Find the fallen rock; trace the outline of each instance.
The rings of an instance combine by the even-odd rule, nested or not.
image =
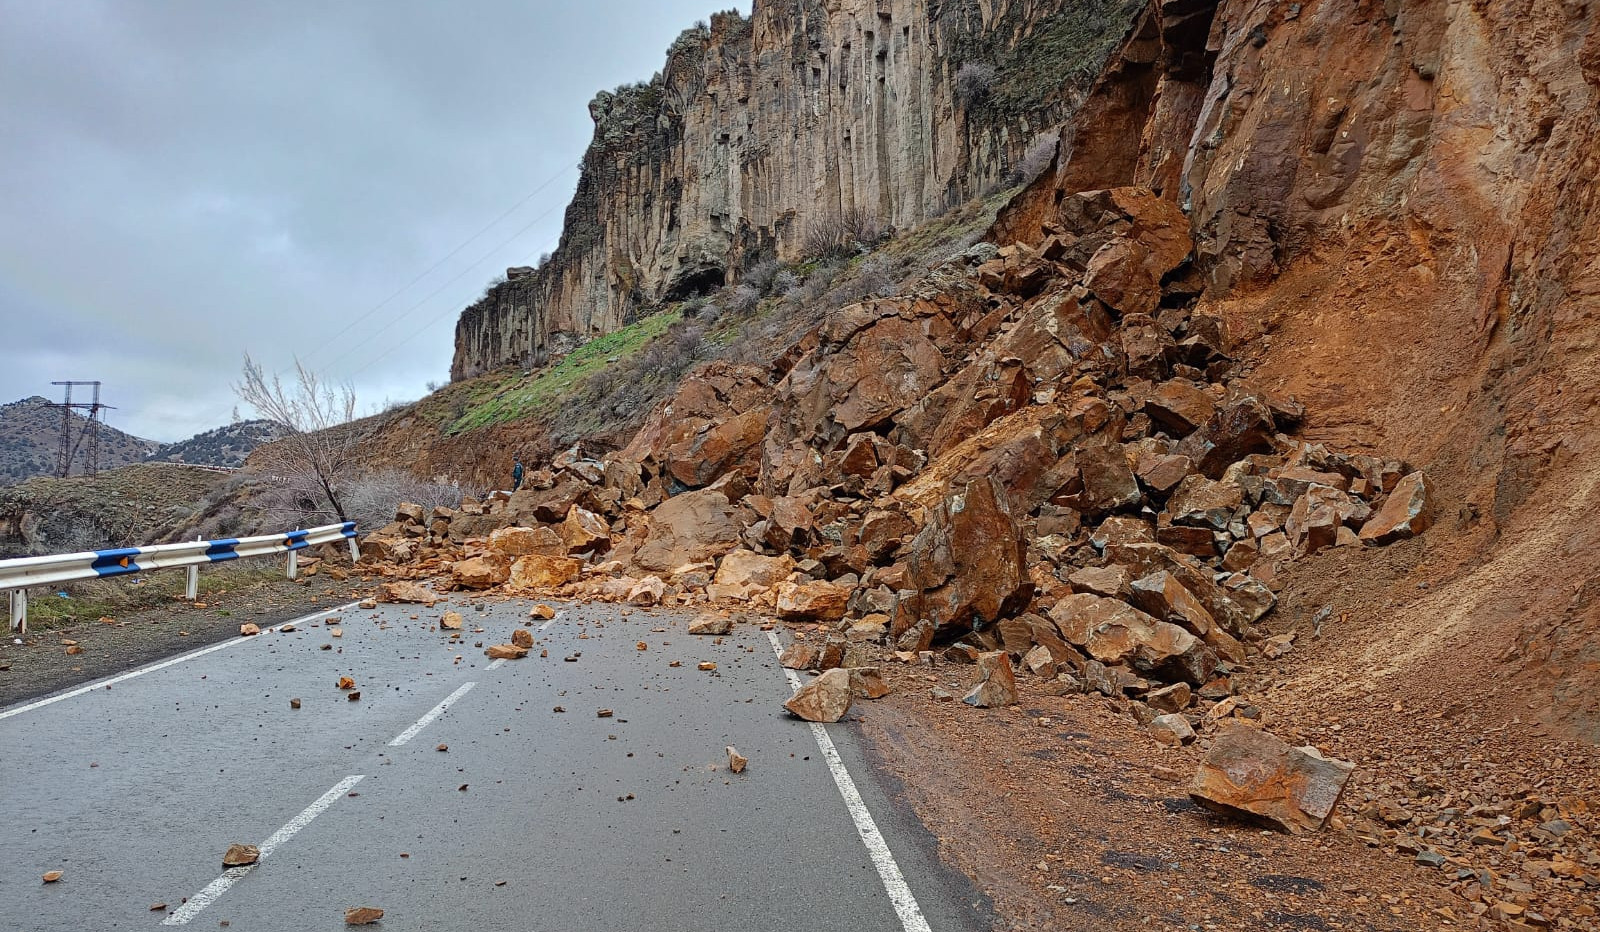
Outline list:
[[[729,767],[730,771],[736,774],[741,773],[747,765],[748,759],[739,753],[735,747],[730,745],[725,748],[729,763]]]
[[[427,587],[408,581],[392,581],[383,583],[380,588],[379,600],[384,602],[401,603],[420,603],[430,607],[443,598]],[[364,602],[362,607],[367,607]]]
[[[733,625],[732,618],[718,613],[705,613],[692,620],[687,631],[693,635],[725,635],[731,632]]]
[[[532,590],[549,589],[561,586],[577,578],[582,570],[582,561],[566,557],[557,557],[534,554],[518,558],[511,566],[507,583],[510,588],[522,590]]]
[[[1412,537],[1431,527],[1433,506],[1431,485],[1422,472],[1417,471],[1402,478],[1377,513],[1362,526],[1359,535],[1362,541],[1381,545]]]
[[[707,594],[713,599],[747,599],[766,591],[786,578],[794,569],[794,559],[786,555],[771,557],[763,556],[746,549],[736,549],[726,555],[718,567],[711,586],[707,587]]]
[[[848,669],[852,691],[857,698],[873,700],[889,695],[890,689],[877,668],[873,667],[857,667]]]
[[[440,621],[440,630],[462,630],[464,618],[459,612],[453,611],[447,611],[443,615]]]
[[[520,628],[513,631],[511,641],[513,646],[529,649],[533,646],[533,640],[532,632],[526,629]]]
[[[658,576],[651,575],[644,578],[631,587],[625,600],[630,604],[640,606],[652,606],[660,603],[666,592],[666,583]]]
[[[1158,740],[1165,744],[1174,745],[1188,744],[1195,739],[1195,733],[1185,717],[1175,713],[1168,713],[1157,716],[1145,727]]]
[[[510,565],[509,558],[495,554],[469,558],[468,560],[457,561],[451,564],[451,573],[454,584],[459,588],[474,589],[486,589],[505,583],[510,576]]]
[[[806,642],[795,641],[786,648],[780,656],[780,665],[786,669],[803,670],[816,668],[820,655],[818,648]]]
[[[850,595],[849,590],[825,581],[799,583],[785,581],[776,588],[776,611],[780,617],[793,620],[837,621],[844,616]]]
[[[487,546],[490,551],[510,559],[533,554],[556,556],[565,555],[565,547],[561,538],[551,528],[514,526],[494,530],[488,535]]]
[[[42,878],[42,882],[46,884],[55,883],[61,880],[64,875],[63,871],[59,870],[52,870],[43,874]]]
[[[529,652],[529,648],[520,646],[513,643],[494,645],[488,648],[485,653],[491,660],[508,659],[520,659],[526,657]]]
[[[1217,736],[1190,785],[1190,797],[1216,812],[1263,821],[1295,834],[1320,830],[1336,806],[1355,765],[1351,763],[1324,757],[1313,747],[1294,748],[1270,733],[1244,724],[1225,727]]]
[[[719,491],[702,489],[673,496],[655,508],[650,514],[646,540],[635,555],[635,562],[644,569],[667,573],[677,567],[710,559],[729,550],[738,542],[741,529],[727,496]]]
[[[1095,660],[1107,665],[1128,664],[1137,669],[1175,680],[1180,679],[1198,685],[1210,680],[1218,662],[1216,654],[1196,636],[1173,624],[1161,621],[1125,603],[1084,593],[1076,593],[1062,600],[1049,613],[1065,640],[1083,649]]]
[[[611,549],[612,543],[610,527],[600,516],[578,505],[573,505],[560,527],[559,535],[567,553],[605,553]]]
[[[549,620],[554,618],[556,614],[555,609],[548,605],[541,603],[534,605],[529,612],[529,617],[540,618],[540,619]]]
[[[963,699],[966,704],[979,708],[1001,707],[1014,704],[1019,700],[1009,655],[1003,651],[981,653],[976,662],[980,678]]]
[[[247,636],[258,635],[261,629],[255,623],[245,623],[240,625],[240,636]]]
[[[355,907],[346,909],[345,916],[345,925],[365,925],[374,923],[380,920],[384,914],[384,909],[370,907]]]
[[[238,867],[257,863],[260,858],[260,852],[258,846],[243,844],[233,844],[226,851],[223,857],[223,864],[225,868]]]
[[[1021,612],[1033,594],[1034,585],[1026,572],[1026,545],[1005,490],[996,478],[990,476],[947,489],[944,498],[930,512],[927,523],[908,545],[908,580],[919,593],[912,607],[936,630],[968,626],[975,617],[989,622]]]
[[[851,706],[854,696],[849,672],[841,667],[825,672],[804,686],[790,699],[783,706],[797,717],[813,722],[831,723],[838,722],[847,712]]]

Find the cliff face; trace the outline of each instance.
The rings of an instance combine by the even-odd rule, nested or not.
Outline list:
[[[862,215],[881,229],[912,227],[1006,178],[1039,134],[1060,123],[1143,4],[1135,0],[756,0],[750,19],[729,12],[679,37],[655,81],[598,95],[589,107],[596,127],[558,249],[539,269],[516,270],[458,320],[453,379],[510,363],[541,365],[550,353],[617,328],[642,304],[691,294],[737,280],[741,270],[765,257],[798,258],[807,232],[817,223]]]

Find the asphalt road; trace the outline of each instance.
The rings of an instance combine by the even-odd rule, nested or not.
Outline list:
[[[370,905],[387,911],[379,928],[430,930],[850,930],[989,929],[988,904],[964,877],[939,865],[930,836],[870,765],[870,752],[848,722],[816,729],[781,712],[790,687],[767,634],[745,626],[720,642],[686,634],[687,617],[595,606],[565,608],[549,626],[534,618],[535,648],[527,659],[491,664],[474,644],[508,642],[532,603],[510,601],[466,614],[466,637],[455,643],[429,626],[447,606],[338,610],[341,638],[318,616],[293,631],[230,641],[116,679],[0,711],[0,928],[21,930],[154,929],[185,921],[189,927],[246,930],[341,929],[346,907]],[[256,867],[223,872],[221,856],[232,842],[261,845],[267,854]],[[723,748],[732,743],[751,761],[743,775],[729,772]],[[335,686],[341,675],[355,679],[359,702]],[[837,748],[839,767],[831,767],[819,741]],[[40,883],[50,869],[65,872],[57,884]]]

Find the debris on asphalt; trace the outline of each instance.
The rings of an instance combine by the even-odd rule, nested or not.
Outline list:
[[[731,617],[725,614],[714,612],[708,612],[698,616],[691,621],[688,628],[688,633],[694,635],[725,635],[731,632],[733,624]]]
[[[355,682],[350,676],[341,676],[337,682],[337,688],[344,690],[348,690],[354,688]]]
[[[347,701],[354,702],[361,700],[361,692],[357,691],[352,691],[347,694]]]
[[[342,628],[338,627],[334,627],[329,630],[330,637],[337,638],[342,638]]]
[[[441,752],[448,752],[448,745],[444,743],[436,745],[436,751]]]
[[[260,630],[259,626],[253,623],[245,623],[240,625],[240,636],[251,636],[259,634]]]
[[[512,632],[511,643],[516,646],[523,648],[531,649],[533,645],[534,640],[530,631],[526,629],[517,629]]]
[[[725,748],[728,757],[729,765],[729,769],[736,774],[741,773],[745,768],[748,762],[747,758],[740,754],[734,746],[730,745]]]
[[[613,710],[608,708],[604,708],[597,710],[597,718],[609,718],[613,717]]]
[[[463,626],[463,617],[459,612],[453,611],[447,611],[443,615],[439,624],[440,630],[460,630]]]
[[[223,857],[223,866],[227,868],[256,864],[260,858],[260,852],[258,846],[243,844],[233,844],[226,851]]]
[[[46,884],[55,883],[61,880],[64,873],[60,870],[53,870],[43,874],[42,882]]]
[[[793,697],[784,703],[784,708],[800,718],[813,722],[833,723],[839,721],[850,708],[853,698],[849,671],[842,668],[835,668],[824,673],[797,691]]]
[[[552,606],[540,603],[533,606],[529,613],[529,617],[535,617],[547,620],[554,618],[556,613]]]
[[[492,660],[505,659],[520,659],[526,657],[529,651],[528,647],[521,646],[514,644],[507,644],[492,645],[486,651],[486,655]]]
[[[345,916],[345,925],[366,925],[374,923],[381,919],[385,913],[383,909],[371,907],[355,907],[346,909]]]
[[[289,702],[291,709],[299,710],[302,706],[302,702],[300,698],[291,698]]]
[[[701,671],[715,671],[718,665],[714,662],[699,662],[696,668]]]

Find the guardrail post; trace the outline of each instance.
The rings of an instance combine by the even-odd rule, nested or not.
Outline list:
[[[287,556],[287,578],[293,580],[297,578],[298,572],[298,551],[294,550],[289,550]]]
[[[26,634],[27,593],[25,589],[15,589],[10,591],[10,626],[12,631],[22,635]]]
[[[196,600],[198,593],[199,571],[198,565],[192,565],[187,568],[187,577],[185,593],[185,598],[190,601]]]
[[[355,537],[351,537],[347,539],[353,566],[360,562],[360,557],[359,546]]]

